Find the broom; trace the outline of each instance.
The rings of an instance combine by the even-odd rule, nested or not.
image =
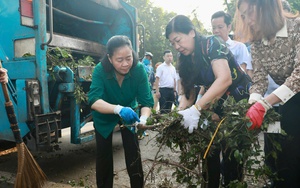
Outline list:
[[[7,88],[6,83],[1,83],[3,92],[5,99],[5,105],[6,111],[15,140],[18,153],[18,168],[17,175],[14,188],[41,188],[45,183],[47,179],[46,175],[44,173],[37,163],[25,144],[22,140],[15,113],[14,112],[14,108],[12,103],[9,97]],[[0,68],[2,68],[1,61],[0,62]]]

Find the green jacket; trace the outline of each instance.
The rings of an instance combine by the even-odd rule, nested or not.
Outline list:
[[[116,80],[116,76],[114,72],[105,72],[101,63],[99,63],[95,68],[93,72],[92,81],[89,92],[88,97],[89,104],[91,105],[98,100],[101,99],[109,103],[126,107],[130,107],[136,111],[139,103],[142,107],[144,106],[152,108],[154,104],[153,98],[151,92],[148,81],[147,75],[142,64],[138,63],[135,67],[131,68],[131,69],[124,79],[121,88]],[[94,124],[95,129],[106,139],[120,120],[119,115],[113,114],[102,114],[98,112],[93,110],[92,112]]]

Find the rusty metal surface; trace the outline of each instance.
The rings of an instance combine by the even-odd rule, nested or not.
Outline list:
[[[102,56],[105,54],[106,50],[105,46],[102,45],[98,43],[82,39],[58,34],[54,34],[51,43],[48,45],[52,47],[57,47],[66,48],[71,50],[75,50],[84,54],[87,54],[97,56]],[[49,38],[48,34],[47,35]]]

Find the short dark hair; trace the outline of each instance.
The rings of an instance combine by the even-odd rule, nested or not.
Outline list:
[[[181,83],[187,99],[189,99],[191,91],[192,91],[194,87],[194,82],[196,78],[197,80],[198,73],[194,73],[199,69],[193,69],[193,67],[200,67],[200,60],[203,58],[201,50],[194,50],[194,58],[191,54],[187,56],[179,52],[178,62],[177,67],[178,65],[179,74],[181,78]],[[195,30],[195,27],[192,22],[187,16],[181,15],[177,15],[170,20],[166,27],[165,34],[165,36],[168,40],[171,33],[175,32],[179,33],[188,34],[193,31],[194,33],[195,31],[194,44],[194,49],[202,49],[201,45],[200,47],[201,34]],[[193,58],[196,60],[196,63],[193,63]]]
[[[135,51],[133,50],[131,41],[130,40],[127,36],[121,35],[117,35],[112,37],[108,40],[108,41],[106,45],[107,54],[105,55],[101,61],[105,71],[108,72],[113,71],[114,69],[113,65],[110,62],[108,57],[112,57],[116,49],[120,47],[127,46],[132,50],[133,59],[133,63],[132,67],[136,66],[138,62],[138,57]]]
[[[164,55],[167,53],[172,53],[172,51],[170,50],[165,50],[163,54]]]
[[[232,22],[232,18],[230,14],[226,13],[223,11],[217,11],[219,12],[215,12],[211,17],[211,21],[216,18],[223,17],[224,17],[224,22],[225,22],[227,26],[231,24]]]
[[[169,22],[166,27],[166,30],[165,35],[166,39],[169,39],[169,35],[173,32],[177,32],[187,34],[192,30],[195,30],[195,28],[193,24],[190,19],[186,16],[182,15],[178,15],[174,17],[169,21]]]

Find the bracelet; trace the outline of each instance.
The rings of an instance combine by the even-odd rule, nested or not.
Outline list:
[[[199,107],[199,105],[195,103],[194,105],[198,111],[201,111],[202,109],[200,105]]]
[[[265,103],[270,110],[272,107],[272,106],[267,100],[266,101],[264,97],[262,100],[262,101]]]

